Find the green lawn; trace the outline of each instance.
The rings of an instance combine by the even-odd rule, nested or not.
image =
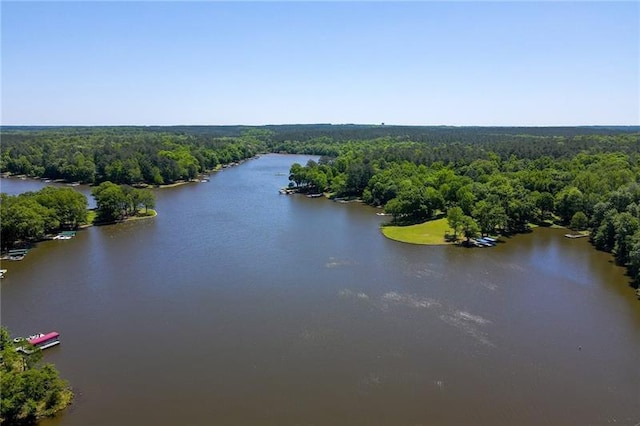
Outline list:
[[[87,211],[87,223],[88,225],[92,225],[97,215],[97,214],[96,210],[92,209],[91,209]]]
[[[442,218],[436,220],[428,221],[421,224],[406,226],[386,226],[381,228],[382,233],[388,238],[398,241],[407,243],[429,245],[450,244],[444,240],[445,233],[451,231],[446,218]]]
[[[139,209],[135,216],[140,217],[153,217],[157,216],[157,211],[153,209],[149,208],[149,209]]]
[[[149,209],[145,213],[145,209],[140,209],[136,214],[136,215],[128,217],[126,220],[135,220],[149,218],[157,216],[157,212],[153,209]]]
[[[145,209],[139,209],[136,215],[127,218],[127,220],[132,220],[143,219],[157,216],[157,211],[153,209],[149,209],[145,213]],[[87,213],[87,223],[89,226],[94,224],[97,215],[97,211],[93,209],[89,209]]]

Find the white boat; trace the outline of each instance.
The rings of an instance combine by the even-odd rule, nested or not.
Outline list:
[[[42,333],[37,333],[32,335],[31,335],[28,337],[17,337],[13,339],[14,343],[19,343],[21,342],[33,340],[41,337],[45,335]]]
[[[481,238],[476,238],[477,241],[482,244],[488,246],[493,246],[495,245],[495,241],[490,240],[485,237],[479,237]]]

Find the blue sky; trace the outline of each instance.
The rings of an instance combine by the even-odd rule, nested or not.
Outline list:
[[[346,2],[24,2],[1,1],[1,101],[1,122],[5,125],[124,125],[338,123],[434,125],[640,125],[640,5],[636,2]]]

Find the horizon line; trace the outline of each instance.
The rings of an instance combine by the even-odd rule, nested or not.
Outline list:
[[[413,124],[373,123],[334,123],[320,122],[312,123],[307,123],[247,124],[136,124],[0,124],[0,128],[9,127],[267,127],[290,126],[363,126],[390,127],[440,127],[463,128],[475,127],[496,128],[536,128],[581,127],[640,127],[640,123],[632,124],[547,124],[543,125],[521,124]]]

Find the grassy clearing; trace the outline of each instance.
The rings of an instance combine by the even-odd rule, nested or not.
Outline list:
[[[91,209],[87,211],[87,224],[89,225],[93,224],[94,221],[97,215],[97,214],[96,210],[92,209]]]
[[[451,231],[446,218],[442,218],[436,220],[428,221],[421,224],[406,226],[386,226],[381,228],[382,233],[388,238],[397,241],[414,244],[431,245],[435,245],[452,244],[445,241],[444,236],[446,232]]]
[[[567,234],[574,235],[589,236],[590,234],[591,233],[587,230],[576,231],[574,230],[569,229],[570,232]]]
[[[139,209],[135,215],[127,217],[125,221],[137,220],[151,218],[157,216],[157,211],[153,209],[149,209],[145,213],[145,209]],[[83,226],[84,227],[95,225],[104,225],[104,223],[94,223],[97,216],[97,210],[88,210],[87,219],[87,225]]]
[[[527,224],[530,229],[534,229],[540,227],[555,229],[564,229],[565,227],[552,220],[546,220],[539,223],[535,223],[531,222]]]
[[[127,220],[132,220],[143,219],[157,216],[157,212],[153,209],[149,209],[145,212],[143,209],[137,211],[136,215],[128,217]]]

